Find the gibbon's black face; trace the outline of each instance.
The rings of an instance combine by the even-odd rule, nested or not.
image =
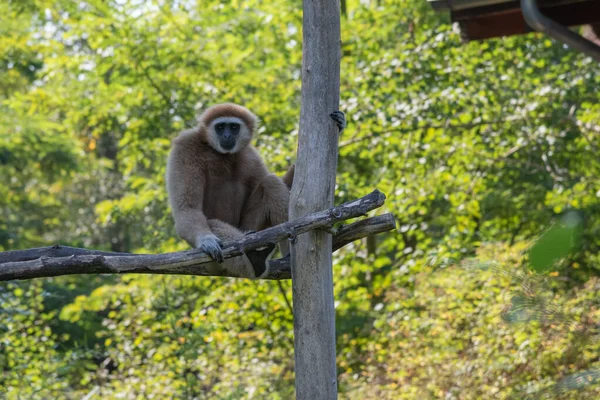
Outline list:
[[[234,154],[243,150],[249,143],[252,138],[252,133],[249,129],[244,120],[235,116],[224,115],[220,116],[209,122],[207,136],[208,141],[214,150],[223,154]]]
[[[220,145],[224,150],[228,151],[232,150],[235,146],[240,132],[240,124],[236,122],[220,122],[215,125],[215,131],[217,135]]]

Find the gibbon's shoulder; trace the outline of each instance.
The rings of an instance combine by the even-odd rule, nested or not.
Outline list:
[[[203,143],[207,141],[203,137],[202,130],[205,128],[202,126],[196,126],[196,127],[182,131],[172,141],[173,145],[183,145],[183,146]]]
[[[200,127],[196,127],[181,132],[178,136],[173,139],[169,157],[172,163],[180,165],[204,165],[209,164],[215,161],[216,155],[202,133]]]

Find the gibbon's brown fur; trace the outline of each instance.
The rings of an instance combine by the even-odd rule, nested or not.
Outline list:
[[[167,188],[178,235],[195,248],[200,248],[217,261],[222,261],[221,245],[223,241],[239,239],[248,231],[257,231],[288,221],[289,188],[293,179],[294,167],[290,168],[283,180],[270,173],[256,150],[250,143],[257,124],[257,117],[246,108],[231,102],[210,107],[199,118],[199,123],[195,128],[184,131],[174,140],[167,166]],[[250,252],[246,255],[225,260],[222,265],[234,275],[255,278],[268,274],[268,260],[274,250],[273,246],[267,249]],[[282,252],[287,254],[287,243],[280,245]]]

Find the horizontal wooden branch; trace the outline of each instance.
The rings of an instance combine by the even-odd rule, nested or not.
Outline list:
[[[382,215],[369,218],[341,227],[333,237],[332,250],[334,252],[346,245],[356,240],[369,236],[393,230],[397,227],[394,216],[390,212]],[[269,275],[264,279],[291,279],[291,269],[289,256],[281,259],[273,260],[270,265]]]
[[[228,276],[226,271],[222,268],[215,269],[215,264],[205,253],[197,249],[179,252],[152,255],[144,254],[114,253],[58,246],[0,253],[0,281],[79,274],[114,273],[118,274],[127,273],[180,274],[210,276]],[[324,211],[319,212],[246,236],[240,241],[225,243],[223,252],[224,258],[239,256],[247,251],[286,239],[292,240],[298,235],[314,229],[331,229],[334,223],[363,215],[383,204],[386,196],[376,190],[367,196]],[[334,249],[336,250],[352,241],[362,237],[390,230],[395,228],[395,222],[391,213],[380,216],[366,219],[340,228],[334,238]],[[288,279],[290,275],[289,259],[272,260],[270,274],[264,279]]]
[[[166,254],[152,255],[121,253],[114,253],[64,246],[53,246],[13,252],[0,253],[3,260],[14,259],[27,261],[7,261],[0,264],[0,281],[20,279],[28,279],[66,275],[108,273],[137,273],[215,276],[229,276],[225,269],[215,270],[214,265],[199,259],[196,263],[175,267],[171,264],[165,263],[164,267],[158,266],[151,268],[134,261],[139,258],[157,258]],[[371,235],[395,229],[395,221],[392,214],[386,214],[366,219],[341,227],[333,239],[333,252],[355,240]],[[291,279],[291,273],[289,257],[271,261],[269,275],[263,279]],[[132,263],[131,267],[126,265],[117,270],[113,265],[115,260],[122,262],[118,257],[127,257]],[[6,253],[16,253],[13,258]],[[169,253],[175,255],[186,252]],[[39,257],[34,259],[34,254]]]

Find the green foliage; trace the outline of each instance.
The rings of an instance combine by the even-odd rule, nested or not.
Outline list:
[[[356,338],[350,354],[344,356],[341,365],[344,370],[341,380],[347,384],[348,398],[450,398],[471,399],[494,398],[546,398],[591,399],[600,396],[600,387],[593,385],[597,379],[599,342],[597,296],[600,283],[595,277],[579,288],[568,291],[569,285],[555,278],[533,275],[524,269],[514,267],[520,260],[521,248],[494,245],[480,248],[476,259],[467,259],[458,266],[435,270],[425,268],[414,276],[415,289],[391,288],[374,309],[371,336]]]
[[[554,265],[557,261],[567,256],[570,250],[578,245],[581,225],[581,218],[576,213],[572,212],[565,215],[562,219],[561,223],[552,227],[537,240],[537,242],[529,249],[529,258],[532,268],[539,272],[544,272]]]
[[[539,34],[464,44],[446,17],[434,14],[424,0],[347,1],[347,15],[342,22],[342,108],[350,123],[340,138],[337,202],[363,195],[376,186],[389,196],[384,211],[396,214],[399,231],[377,237],[374,247],[358,241],[335,254],[334,268],[341,398],[592,398],[598,395],[598,312],[600,229],[599,95],[600,69],[593,61]],[[118,251],[159,253],[186,248],[175,235],[165,192],[165,164],[171,137],[193,124],[196,112],[214,102],[231,101],[245,104],[262,119],[256,143],[271,169],[281,175],[294,160],[300,103],[301,51],[301,2],[289,0],[256,1],[106,1],[27,0],[0,3],[0,251],[57,243]],[[293,397],[293,320],[285,298],[291,299],[290,284],[187,277],[145,276],[103,277],[82,276],[0,285],[0,393],[7,398],[152,398],[285,399]],[[580,215],[583,222],[572,225],[561,219],[569,215]],[[546,277],[527,270],[529,264],[535,272],[553,270]]]

